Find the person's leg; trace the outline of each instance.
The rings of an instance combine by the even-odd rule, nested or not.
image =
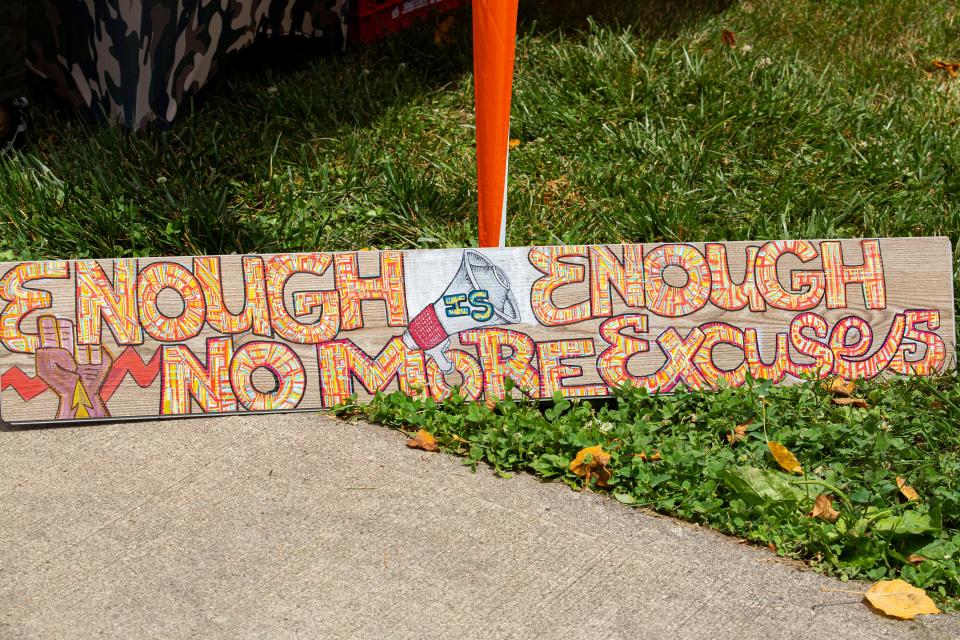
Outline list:
[[[25,0],[0,0],[0,152],[22,144],[26,126],[25,116],[27,104],[25,95],[26,23]]]

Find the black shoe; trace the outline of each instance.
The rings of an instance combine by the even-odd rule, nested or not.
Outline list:
[[[26,142],[28,100],[24,96],[0,102],[0,154],[4,154],[16,149],[22,149]]]

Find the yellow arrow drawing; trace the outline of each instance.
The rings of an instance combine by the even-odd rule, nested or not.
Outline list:
[[[88,409],[93,407],[87,394],[79,379],[76,383],[72,403],[72,407],[76,409],[75,414],[75,418],[85,418],[90,417]]]

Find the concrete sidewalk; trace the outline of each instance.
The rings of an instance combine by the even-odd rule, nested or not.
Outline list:
[[[641,513],[601,496],[579,493],[523,475],[505,481],[483,469],[474,475],[456,458],[406,449],[401,434],[363,423],[350,424],[317,414],[294,414],[0,432],[0,638],[68,637],[171,638],[608,638],[959,638],[958,618],[932,615],[916,622],[895,622],[872,613],[856,595],[821,591],[822,587],[860,589],[862,585],[839,583],[717,534]]]

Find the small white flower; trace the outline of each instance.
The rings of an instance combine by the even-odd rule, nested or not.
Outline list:
[[[757,68],[762,69],[770,66],[774,63],[769,57],[764,57],[759,59],[757,63]]]
[[[594,428],[598,430],[602,433],[608,433],[614,429],[614,425],[610,422],[600,420],[596,418],[593,418],[585,425],[589,428]]]
[[[748,53],[752,51],[753,49],[752,45],[748,44],[743,44],[741,47],[741,51],[744,53]]]
[[[862,150],[866,149],[869,145],[869,144],[866,140],[862,140],[857,142],[857,147]]]

